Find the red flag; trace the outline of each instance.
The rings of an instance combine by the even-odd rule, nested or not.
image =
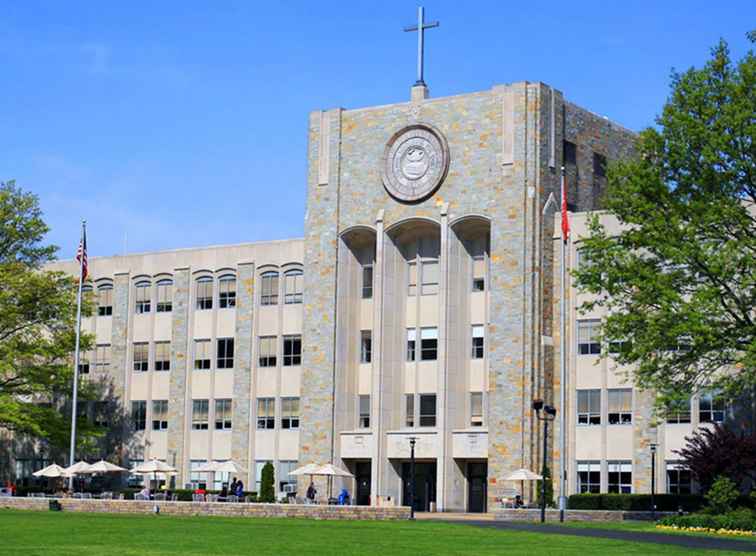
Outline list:
[[[83,225],[82,232],[82,238],[79,245],[77,252],[76,259],[80,264],[81,270],[81,281],[87,280],[88,272],[87,243],[86,242],[86,229]]]
[[[561,186],[561,220],[562,238],[565,243],[568,238],[570,229],[567,208],[567,198],[566,181],[564,167],[562,167]]]

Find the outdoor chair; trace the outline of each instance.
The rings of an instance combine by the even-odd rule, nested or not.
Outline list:
[[[82,499],[92,499],[92,493],[86,492],[84,493],[82,493]]]
[[[235,495],[230,495],[226,497],[226,502],[231,502],[236,503],[239,501],[239,497]]]
[[[192,493],[192,498],[193,502],[204,502],[205,500],[205,495],[201,494],[198,494],[194,493],[193,495]]]
[[[167,499],[167,495],[164,493],[156,493],[154,496],[154,500],[157,501],[164,501]]]
[[[74,492],[76,493],[73,493],[72,498],[77,499],[82,499],[83,497],[83,493],[78,492]]]
[[[136,493],[134,496],[134,500],[149,500],[149,498],[144,495],[140,493]]]
[[[171,495],[171,499],[169,500],[176,502],[174,501],[178,501],[178,495],[174,493],[174,494]]]
[[[245,495],[244,500],[245,503],[253,503],[253,497],[250,495]]]
[[[122,491],[120,494],[119,492],[118,500],[123,500],[125,499],[125,495]]]
[[[207,494],[206,497],[206,501],[209,502],[218,502],[219,495],[215,494]]]
[[[112,499],[113,497],[113,493],[109,491],[104,491],[106,492],[102,492],[99,496],[100,499]]]

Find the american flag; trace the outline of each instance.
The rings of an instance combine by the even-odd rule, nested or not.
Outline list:
[[[567,242],[570,230],[568,211],[566,179],[564,169],[562,166],[561,187],[561,220],[562,238],[564,242]]]
[[[84,225],[82,231],[82,237],[77,251],[76,260],[80,263],[81,267],[81,281],[87,280],[88,272],[87,243],[86,242],[86,229]]]

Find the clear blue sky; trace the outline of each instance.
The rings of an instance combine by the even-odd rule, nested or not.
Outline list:
[[[51,232],[48,239],[61,247],[61,257],[73,257],[78,239],[78,221],[88,219],[90,256],[122,253],[125,234],[129,252],[302,236],[305,197],[307,115],[310,110],[340,106],[350,108],[406,101],[415,75],[415,35],[400,30],[415,20],[417,3],[404,1],[298,2],[41,2],[29,0],[3,3],[0,30],[0,179],[12,179],[39,195]],[[652,123],[667,95],[670,69],[701,65],[720,36],[729,41],[735,58],[748,49],[745,33],[756,24],[756,3],[749,1],[468,2],[425,0],[427,19],[441,20],[441,27],[427,32],[426,80],[433,96],[458,94],[518,80],[544,81],[562,90],[570,100],[637,130]]]

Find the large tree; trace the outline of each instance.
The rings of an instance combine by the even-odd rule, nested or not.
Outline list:
[[[63,273],[44,270],[44,265],[53,259],[57,247],[43,244],[48,228],[43,220],[37,197],[18,188],[13,181],[0,184],[0,427],[22,434],[47,440],[54,446],[64,448],[70,437],[68,431],[69,416],[61,412],[62,402],[71,389],[73,352],[75,343],[76,281]],[[83,440],[91,430],[82,422]],[[83,346],[87,347],[88,339],[85,335]]]
[[[671,93],[655,126],[640,132],[637,157],[610,165],[604,206],[619,222],[622,231],[610,234],[595,216],[590,222],[590,236],[579,244],[584,263],[575,272],[577,287],[596,296],[584,309],[602,306],[608,310],[602,333],[608,342],[622,342],[625,347],[617,357],[621,363],[634,365],[637,385],[656,389],[663,397],[676,398],[706,388],[716,388],[733,395],[756,386],[756,182],[754,135],[756,131],[756,61],[752,50],[734,64],[726,43],[720,42],[703,68],[672,74]]]

